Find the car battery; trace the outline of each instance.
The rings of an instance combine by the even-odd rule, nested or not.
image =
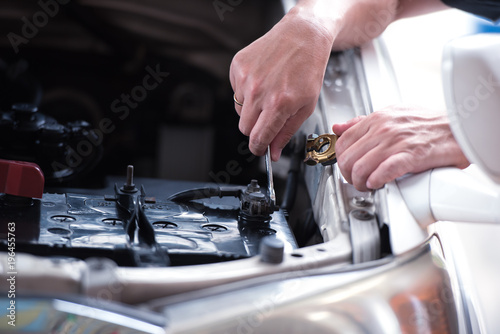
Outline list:
[[[81,259],[104,257],[113,260],[120,266],[144,267],[153,266],[177,266],[212,263],[252,257],[259,254],[260,241],[267,236],[279,238],[287,249],[298,248],[282,209],[266,207],[269,196],[260,190],[258,183],[254,180],[247,186],[222,186],[163,180],[147,180],[155,187],[157,196],[148,196],[144,186],[135,187],[132,180],[133,167],[129,165],[127,179],[97,194],[87,191],[81,194],[76,191],[44,193],[40,199],[3,193],[0,198],[0,251],[7,251],[8,225],[14,223],[16,227],[16,251],[42,256],[71,257]]]

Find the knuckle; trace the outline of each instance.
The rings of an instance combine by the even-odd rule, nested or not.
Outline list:
[[[257,133],[252,133],[251,138],[252,141],[256,146],[261,147],[267,147],[267,146],[271,141],[272,137],[274,137],[270,131],[260,131]]]
[[[349,169],[349,160],[346,155],[337,151],[336,154],[337,164],[338,162],[339,167],[343,168],[344,169]]]
[[[358,161],[353,165],[352,172],[352,183],[355,188],[360,191],[367,191],[366,182],[371,172],[370,168],[367,167],[367,165]]]
[[[247,74],[246,79],[248,82],[246,86],[245,93],[248,97],[249,98],[253,100],[261,94],[262,84],[259,79],[253,78],[249,75],[248,76]]]
[[[366,185],[366,178],[358,177],[360,176],[353,175],[352,185],[359,191],[365,191],[367,190]]]
[[[253,137],[251,138],[250,139],[250,143],[249,145],[250,149],[254,154],[259,155],[263,154],[268,145],[269,144],[261,139],[262,138],[257,137]]]
[[[368,169],[365,164],[358,162],[357,162],[353,165],[352,170],[352,175],[358,178],[366,179],[366,177],[368,173]]]
[[[413,171],[414,167],[413,163],[414,159],[412,158],[411,154],[399,154],[392,159],[388,159],[384,165],[384,171],[380,178],[384,183],[389,182],[407,173]]]
[[[233,58],[230,67],[230,71],[234,74],[237,79],[246,77],[245,76],[246,68],[239,52]]]
[[[391,136],[396,135],[396,136],[400,136],[401,134],[396,131],[395,130],[392,126],[386,123],[382,123],[378,128],[378,132],[380,133],[387,134]]]
[[[348,180],[351,180],[350,176],[353,175],[353,164],[352,160],[348,156],[348,155],[343,154],[345,155],[337,155],[337,163],[342,172],[344,176],[348,175],[349,176]]]
[[[285,92],[282,92],[276,96],[275,101],[276,106],[278,110],[285,108],[290,105],[293,101],[293,97],[292,95]]]
[[[385,136],[382,138],[390,138],[399,137],[396,139],[401,139],[402,136],[406,135],[400,131],[401,130],[395,128],[390,122],[390,120],[385,120],[376,124],[373,130],[375,131],[374,135],[381,136]]]
[[[281,91],[276,93],[271,96],[270,103],[270,108],[271,110],[280,111],[280,114],[282,114],[283,110],[289,109],[293,104],[294,100],[292,95],[282,90]]]
[[[239,51],[233,56],[231,63],[231,67],[241,68],[244,63],[245,63],[244,58],[245,60],[245,54],[244,56],[245,50],[243,49]]]
[[[401,151],[398,164],[390,167],[394,169],[398,168],[406,173],[407,172],[411,172],[419,170],[420,164],[428,159],[429,154],[430,144],[424,143],[415,143],[410,140],[406,140],[405,149]]]
[[[344,137],[340,136],[336,142],[335,145],[335,150],[337,157],[337,161],[342,156],[346,149],[344,142],[345,142]]]
[[[415,156],[417,156],[419,158],[425,158],[430,150],[432,149],[432,144],[427,142],[420,142],[415,144],[413,149]]]
[[[400,164],[397,164],[393,162],[390,162],[384,166],[384,170],[380,177],[379,178],[378,183],[384,182],[385,183],[389,182],[393,180],[399,176],[401,176],[397,174],[403,173],[404,175],[405,171],[404,173],[405,168]]]
[[[377,178],[370,178],[368,179],[367,180],[368,183],[369,181],[372,188],[373,189],[378,189],[383,187],[385,183],[390,182],[388,181],[386,182],[378,180]]]
[[[381,121],[383,122],[387,117],[387,113],[382,111],[378,111],[369,115],[369,116],[372,120],[373,121]]]

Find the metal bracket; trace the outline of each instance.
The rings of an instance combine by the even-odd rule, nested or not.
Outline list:
[[[335,144],[339,136],[332,134],[323,134],[318,136],[317,134],[310,134],[307,139],[306,148],[306,157],[304,161],[307,164],[313,166],[319,163],[325,165],[331,165],[336,163],[336,159]]]

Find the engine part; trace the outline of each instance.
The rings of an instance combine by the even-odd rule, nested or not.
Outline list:
[[[284,253],[284,245],[283,241],[272,236],[268,236],[263,238],[261,243],[260,248],[261,261],[265,263],[278,264],[283,261]]]
[[[268,222],[271,218],[271,214],[275,211],[275,206],[272,199],[270,195],[262,193],[259,185],[257,180],[252,180],[240,197],[241,204],[240,207],[240,215],[241,219],[248,221],[264,222]]]
[[[27,161],[36,163],[42,170],[45,176],[45,182],[49,184],[57,184],[72,180],[81,175],[88,172],[100,161],[102,154],[102,136],[97,135],[88,122],[82,121],[71,122],[65,125],[58,123],[56,119],[40,113],[34,104],[20,103],[12,106],[11,111],[0,111],[0,157],[6,159]]]
[[[270,186],[267,194],[262,192],[257,180],[251,180],[247,187],[237,186],[216,186],[191,189],[177,193],[169,197],[168,199],[175,202],[186,202],[214,197],[218,197],[231,196],[240,198],[240,219],[247,221],[268,222],[271,218],[271,214],[279,209],[275,204],[275,194],[273,197],[274,187]],[[270,176],[270,184],[272,184],[272,176]]]
[[[33,163],[18,161],[12,161],[0,159],[0,193],[2,193],[13,196],[31,198],[33,197],[38,198],[42,198],[44,186],[44,176],[39,166]]]

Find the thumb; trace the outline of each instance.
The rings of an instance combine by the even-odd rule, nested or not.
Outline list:
[[[367,116],[358,116],[344,123],[334,124],[333,123],[332,130],[336,135],[340,136],[347,130],[353,126],[358,123],[366,117]]]

